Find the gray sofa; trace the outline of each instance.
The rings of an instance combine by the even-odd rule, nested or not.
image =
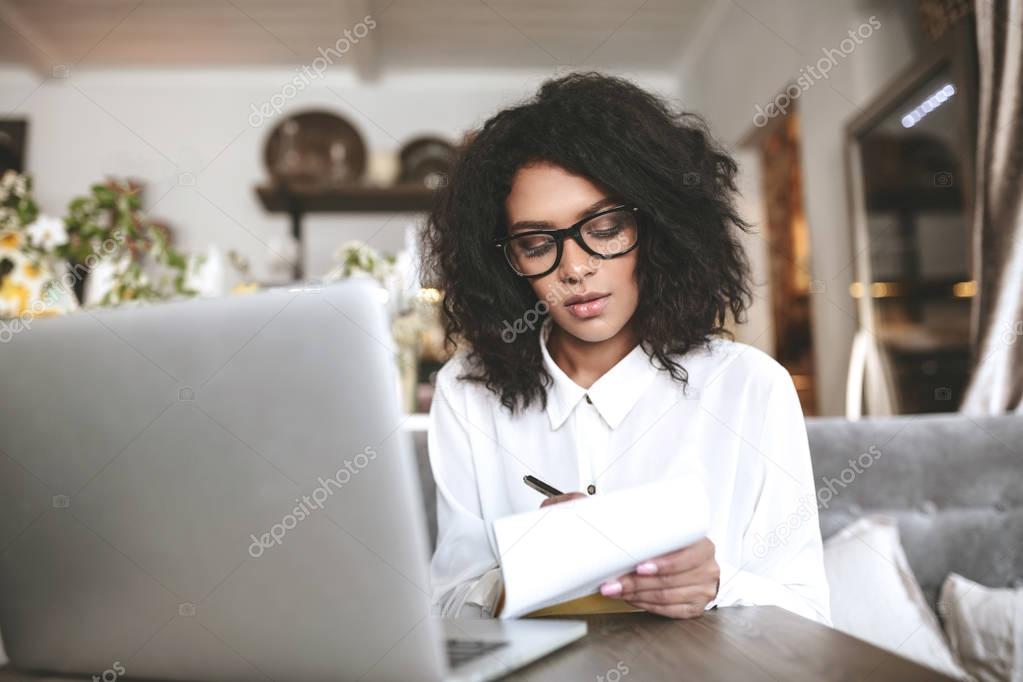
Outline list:
[[[933,608],[942,583],[951,571],[989,587],[1019,586],[1023,576],[1023,416],[974,418],[953,414],[872,419],[853,422],[837,418],[807,419],[807,427],[817,488],[822,535],[826,538],[857,518],[870,513],[882,513],[896,518],[908,561]],[[837,492],[823,509],[821,490],[825,480],[840,478],[849,461],[873,447],[881,453],[877,460],[846,487],[833,485]]]
[[[1023,581],[1023,416],[975,418],[954,414],[869,419],[853,422],[839,418],[808,418],[807,428],[818,495],[822,535],[825,539],[859,517],[879,512],[896,518],[909,563],[933,608],[942,582],[951,571],[990,587],[1020,586]],[[435,492],[427,458],[426,433],[414,434],[431,542],[436,538]],[[862,453],[869,466],[855,465]]]

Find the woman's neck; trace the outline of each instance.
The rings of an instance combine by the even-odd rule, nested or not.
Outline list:
[[[600,342],[588,342],[565,332],[552,321],[547,347],[552,359],[576,384],[584,388],[589,388],[592,384],[633,350],[639,342],[630,320],[615,336]]]

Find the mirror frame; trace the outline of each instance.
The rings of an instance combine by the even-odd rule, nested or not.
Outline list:
[[[939,39],[929,43],[916,61],[886,84],[879,94],[846,123],[844,148],[846,177],[848,220],[852,252],[854,256],[854,281],[860,283],[863,288],[857,301],[858,319],[858,334],[865,329],[873,338],[883,368],[882,372],[888,404],[894,413],[899,413],[889,359],[874,337],[873,300],[868,285],[873,281],[870,255],[860,139],[884,120],[904,106],[906,98],[942,70],[949,69],[957,83],[961,84],[960,93],[952,102],[957,123],[960,156],[962,160],[961,181],[967,232],[966,247],[971,277],[975,280],[972,236],[978,113],[977,108],[978,67],[974,15],[970,13],[952,27]]]

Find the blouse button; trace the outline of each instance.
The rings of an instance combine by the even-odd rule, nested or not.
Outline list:
[[[588,404],[592,404],[592,401],[589,395],[587,393],[585,396],[585,399]]]
[[[587,490],[588,494],[592,495],[596,493],[596,486],[592,484],[590,484],[587,488]]]

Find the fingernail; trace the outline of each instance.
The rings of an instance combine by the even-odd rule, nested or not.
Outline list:
[[[623,589],[621,583],[618,581],[611,581],[603,584],[601,587],[601,594],[604,596],[615,596],[621,594]]]
[[[651,575],[656,574],[658,569],[657,565],[653,562],[648,561],[640,564],[636,567],[636,572],[641,575]]]

